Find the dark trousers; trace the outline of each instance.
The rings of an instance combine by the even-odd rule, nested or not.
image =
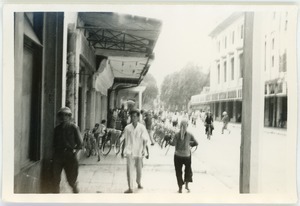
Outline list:
[[[191,167],[191,156],[187,157],[183,157],[175,155],[174,156],[174,162],[176,174],[177,182],[179,187],[183,187],[181,186],[185,183],[183,182],[192,182],[192,177],[193,175]],[[182,168],[183,164],[185,166],[184,175],[184,179],[183,181],[182,174]]]
[[[60,187],[61,175],[63,168],[65,171],[66,177],[69,184],[72,188],[76,187],[78,174],[78,170],[79,166],[78,165],[78,161],[75,154],[71,151],[67,150],[69,151],[61,151],[55,152],[53,162],[53,177],[54,193],[59,193],[60,191]]]

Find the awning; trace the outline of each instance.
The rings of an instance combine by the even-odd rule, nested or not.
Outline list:
[[[87,38],[89,45],[95,49],[95,55],[107,56],[108,60],[107,64],[112,71],[114,81],[113,88],[125,88],[128,86],[137,86],[146,74],[154,58],[153,50],[161,30],[162,23],[159,20],[137,16],[108,12],[79,12],[78,15],[82,24],[76,28],[86,30],[83,32],[87,33]]]
[[[113,85],[114,77],[112,71],[108,65],[106,60],[103,60],[100,65],[99,67],[104,67],[104,70],[100,69],[98,70],[103,71],[97,75],[96,82],[95,86],[96,90],[101,92],[101,94],[107,96],[107,90]]]

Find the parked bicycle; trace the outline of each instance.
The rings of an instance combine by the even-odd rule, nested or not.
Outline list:
[[[104,141],[100,147],[101,149],[101,153],[105,156],[107,156],[110,152],[113,147],[116,155],[119,154],[119,153],[121,149],[121,145],[122,141],[121,140],[121,136],[122,132],[119,130],[108,128],[107,130],[107,134],[105,138],[104,137]]]

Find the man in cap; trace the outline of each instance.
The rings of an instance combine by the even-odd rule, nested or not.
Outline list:
[[[80,128],[71,122],[72,112],[68,107],[64,107],[59,110],[57,115],[59,120],[60,120],[60,124],[55,127],[54,131],[53,148],[54,146],[53,167],[53,175],[54,193],[60,193],[60,189],[61,173],[64,168],[66,176],[69,184],[72,188],[74,194],[79,192],[77,185],[78,167],[77,153],[82,147],[82,141],[79,129]]]
[[[136,169],[136,181],[138,185],[138,189],[142,189],[143,188],[141,184],[142,168],[143,164],[142,160],[144,155],[145,155],[146,150],[146,146],[148,138],[149,138],[148,133],[144,125],[139,122],[140,114],[139,110],[133,109],[130,112],[131,122],[133,122],[129,124],[124,128],[125,146],[124,153],[126,157],[127,161],[127,170],[128,190],[125,191],[125,193],[133,193],[133,174],[134,166]]]
[[[187,132],[188,122],[186,119],[183,119],[180,124],[180,130],[179,132],[175,134],[174,138],[171,140],[170,144],[175,147],[174,163],[178,187],[179,187],[179,193],[182,193],[182,187],[185,183],[185,189],[189,192],[190,190],[188,186],[188,183],[193,181],[192,178],[193,175],[191,165],[191,151],[190,147],[193,146],[197,146],[198,144],[194,137],[191,133]],[[185,165],[184,177],[183,181],[182,174],[182,166]]]

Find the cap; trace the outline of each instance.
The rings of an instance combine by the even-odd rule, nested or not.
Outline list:
[[[66,114],[70,114],[71,116],[72,113],[70,109],[71,108],[66,107],[62,107],[58,112],[58,114],[64,114],[62,113]]]

